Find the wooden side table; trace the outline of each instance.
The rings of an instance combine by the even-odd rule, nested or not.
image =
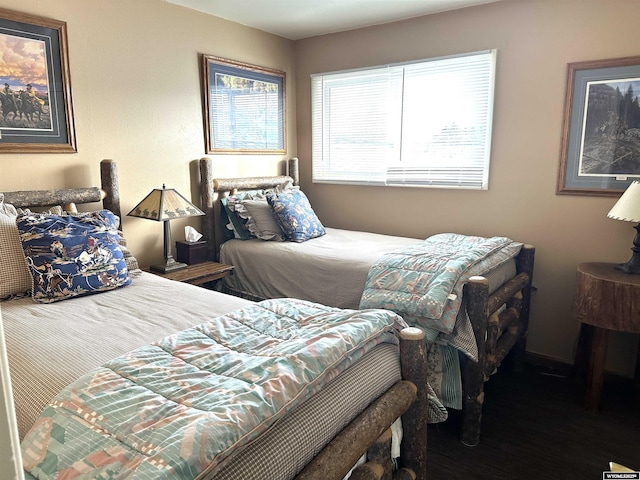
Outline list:
[[[616,264],[608,263],[584,263],[578,265],[573,305],[573,311],[576,318],[581,324],[580,335],[575,360],[575,366],[578,373],[587,378],[587,386],[585,402],[585,408],[591,411],[597,411],[603,383],[609,330],[640,334],[640,275],[626,274],[614,268]],[[640,349],[636,363],[635,377],[636,388],[640,382]]]
[[[233,272],[234,266],[208,261],[203,263],[193,264],[184,269],[169,273],[151,272],[157,275],[171,280],[178,281],[195,285],[199,285],[221,279],[229,275]]]

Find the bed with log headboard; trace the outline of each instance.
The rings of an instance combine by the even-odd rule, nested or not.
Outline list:
[[[469,446],[479,443],[485,382],[511,351],[516,361],[520,361],[524,353],[528,325],[535,248],[503,237],[484,238],[452,234],[438,234],[424,240],[329,228],[322,225],[298,185],[298,163],[296,158],[287,161],[287,175],[255,178],[216,178],[211,159],[205,156],[200,161],[200,187],[204,212],[203,227],[211,258],[234,266],[234,273],[221,284],[224,292],[252,299],[293,297],[345,308],[385,307],[395,311],[426,332],[431,362],[428,374],[429,382],[445,406],[463,410],[461,441]],[[433,295],[432,285],[442,283],[444,272],[431,271],[436,258],[444,271],[457,269],[454,281],[448,276]],[[436,299],[439,307],[430,310]]]
[[[3,240],[0,303],[26,478],[73,477],[263,479],[341,479],[365,453],[366,462],[353,470],[352,479],[391,478],[391,444],[399,440],[399,465],[393,479],[426,479],[426,415],[430,405],[424,365],[427,359],[423,332],[407,327],[399,316],[382,309],[364,311],[344,310],[299,300],[270,300],[259,303],[163,278],[140,270],[119,231],[120,204],[115,161],[101,162],[102,188],[9,192],[0,193],[0,236]],[[88,210],[102,202],[97,211]]]

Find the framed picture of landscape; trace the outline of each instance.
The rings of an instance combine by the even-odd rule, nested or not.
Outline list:
[[[202,55],[203,87],[206,153],[275,154],[286,154],[285,97],[285,72],[229,60],[209,55]]]
[[[626,57],[615,59],[572,63],[568,65],[561,157],[557,188],[557,193],[566,194],[619,196],[632,181],[640,179],[640,57]]]

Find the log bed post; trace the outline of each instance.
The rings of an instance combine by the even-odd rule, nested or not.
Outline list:
[[[201,210],[206,214],[202,218],[202,224],[203,236],[207,243],[207,259],[217,261],[218,257],[218,247],[216,241],[216,221],[213,182],[213,169],[211,159],[204,157],[199,161],[200,173]]]
[[[122,229],[122,220],[118,179],[117,162],[110,159],[105,159],[100,162],[101,188],[104,193],[103,203],[103,207],[118,216],[120,220],[119,229]]]
[[[299,185],[299,159],[295,157],[288,160],[287,165],[286,175],[287,175],[293,179],[293,185]]]
[[[520,370],[524,362],[530,312],[531,297],[533,290],[532,286],[535,255],[535,247],[532,245],[525,244],[517,258],[517,272],[528,274],[528,281],[522,290],[522,298],[520,312],[521,334],[511,352],[514,362],[514,368]]]
[[[418,389],[416,399],[409,409],[402,415],[403,435],[401,446],[400,466],[409,468],[415,473],[417,480],[425,480],[427,476],[426,468],[427,464],[427,425],[428,421],[427,360],[425,333],[420,328],[410,327],[402,330],[400,334],[400,343],[402,378],[416,384]]]
[[[467,312],[472,325],[478,348],[478,361],[474,362],[468,359],[464,362],[463,373],[463,422],[461,436],[462,443],[468,446],[476,446],[479,442],[483,401],[484,403],[484,386],[485,338],[487,330],[487,302],[489,283],[486,278],[478,276],[471,276],[464,287],[464,294],[467,304]]]

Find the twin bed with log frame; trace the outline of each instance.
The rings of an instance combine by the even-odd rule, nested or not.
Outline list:
[[[463,357],[461,370],[462,380],[462,405],[463,417],[461,440],[464,444],[471,446],[478,444],[480,437],[484,384],[511,352],[516,365],[524,356],[531,298],[535,248],[531,245],[524,244],[515,260],[515,272],[511,277],[490,289],[488,279],[482,276],[471,276],[464,287],[464,293],[466,313],[471,323],[477,347],[477,362]],[[208,244],[210,258],[220,260],[220,252],[226,240],[219,197],[243,191],[270,189],[289,181],[297,186],[299,180],[298,161],[294,158],[287,161],[287,175],[270,177],[234,178],[216,178],[212,161],[209,157],[203,157],[199,163],[202,208],[206,215],[203,219],[203,232]],[[305,289],[300,297],[316,301],[321,289],[311,280],[311,287]],[[305,268],[309,254],[305,250],[305,255],[291,260],[306,276],[311,268]],[[335,275],[334,292],[342,288],[349,289],[354,285],[344,285],[339,275]],[[244,264],[249,271],[260,259],[253,257]],[[256,271],[239,272],[236,264],[236,278],[240,272],[247,278],[254,274],[261,274]],[[276,278],[280,273],[279,268],[270,268],[270,278]],[[277,296],[293,296],[284,288]],[[238,290],[251,295],[250,286]],[[233,240],[234,246],[249,243]],[[242,261],[242,250],[238,247],[238,255]],[[263,265],[256,265],[256,270],[264,270]],[[294,245],[287,247],[289,252],[295,249]],[[260,240],[253,240],[253,244],[261,244]],[[261,242],[266,245],[278,242]],[[342,247],[335,244],[337,251]],[[301,295],[298,288],[295,295]],[[360,252],[355,251],[355,256],[359,256]],[[299,288],[299,281],[294,287]],[[255,297],[263,298],[264,294]]]
[[[118,296],[131,291],[129,301],[135,302],[135,288],[140,288],[140,294],[162,291],[158,295],[173,304],[177,297],[209,306],[201,310],[202,318],[207,318],[211,311],[226,311],[226,305],[216,308],[218,302],[250,302],[213,291],[163,279],[142,271],[130,286],[103,293],[50,304],[36,304],[29,298],[8,299],[1,304],[16,406],[18,413],[26,403],[42,401],[37,390],[61,369],[61,360],[71,375],[82,375],[101,364],[100,350],[128,352],[131,347],[146,343],[146,339],[154,340],[175,318],[175,308],[159,303],[153,312],[140,312],[141,322],[136,324],[137,318],[125,319],[133,333],[123,345],[110,344],[110,330],[114,329],[113,323],[124,311]],[[401,368],[401,378],[363,409],[327,445],[316,445],[319,451],[294,478],[303,479],[341,479],[368,449],[368,462],[353,470],[351,479],[391,479],[391,457],[388,449],[391,443],[390,426],[401,415],[403,434],[398,469],[392,478],[401,479],[426,479],[426,428],[428,407],[424,334],[419,329],[406,328],[400,332],[398,360]],[[39,191],[4,192],[4,203],[22,208],[61,205],[69,212],[76,212],[76,204],[102,202],[102,207],[121,216],[116,162],[103,159],[101,166],[102,187]],[[48,333],[57,331],[59,340],[67,336],[68,342],[63,346],[47,341]],[[77,326],[83,332],[63,330],[67,321],[71,322],[73,316],[79,316]],[[92,302],[98,298],[117,306],[111,314],[110,306],[95,306]],[[297,426],[308,436],[314,432],[303,423]],[[269,456],[288,456],[292,451],[274,451]],[[31,329],[30,336],[35,340],[32,345],[24,329]],[[146,322],[152,317],[159,320],[155,325]],[[68,306],[67,314],[55,309]],[[58,381],[64,385],[70,378],[62,378]],[[142,290],[145,283],[150,283],[149,289]],[[30,420],[18,418],[20,424]],[[93,323],[95,327],[86,327],[87,323]],[[97,358],[86,358],[95,353]],[[477,288],[482,291],[481,281]]]

